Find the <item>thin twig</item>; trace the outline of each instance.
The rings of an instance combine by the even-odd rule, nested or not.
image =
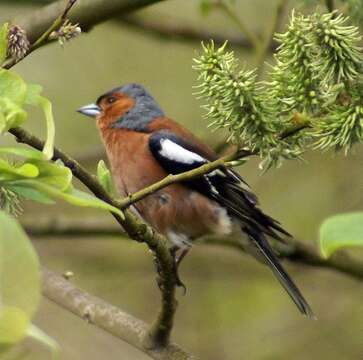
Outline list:
[[[279,30],[286,8],[288,4],[288,0],[278,0],[275,11],[274,11],[272,20],[270,28],[264,38],[263,43],[258,52],[256,56],[256,66],[258,70],[258,75],[262,74],[263,66],[264,62],[271,44],[273,42],[274,34]]]
[[[69,12],[77,0],[68,0],[68,1],[64,10],[54,21],[46,31],[32,44],[28,51],[23,58],[19,59],[11,59],[4,64],[2,68],[9,69],[15,65],[21,60],[22,60],[29,55],[34,51],[45,44],[50,41],[49,38],[53,31],[58,30],[64,23],[66,19]]]
[[[333,12],[335,8],[334,0],[325,0],[326,7],[329,12]]]
[[[259,49],[261,48],[262,44],[261,40],[251,31],[249,29],[244,23],[241,18],[237,16],[237,15],[224,0],[217,0],[213,5],[217,8],[221,9],[236,25],[244,36],[248,39],[253,46],[257,54],[260,50]]]
[[[163,179],[139,191],[129,195],[128,197],[118,202],[118,206],[120,209],[124,209],[128,207],[134,203],[141,200],[147,196],[169,185],[177,182],[189,180],[193,178],[197,177],[210,172],[222,166],[227,166],[228,162],[238,158],[240,160],[243,156],[250,156],[252,153],[249,151],[245,151],[243,155],[240,153],[234,153],[218,159],[212,162],[207,163],[195,169],[191,170],[175,175],[168,175]]]
[[[93,28],[97,24],[115,17],[123,16],[128,13],[165,0],[84,0],[78,2],[76,7],[74,7],[68,16],[69,20],[73,23],[78,23],[84,32],[88,31]],[[23,12],[13,20],[13,23],[19,25],[26,31],[29,41],[33,42],[37,39],[48,29],[55,19],[64,9],[64,0],[54,1],[47,5],[28,13]]]
[[[76,2],[78,0],[69,0],[63,12],[58,16],[50,27],[35,41],[30,50],[30,52],[35,50],[40,47],[48,41],[49,41],[49,38],[53,31],[57,31],[64,23],[66,20],[68,14],[72,7]]]
[[[64,14],[64,9],[66,14],[72,23],[79,23],[83,31],[89,31],[95,25],[116,16],[124,15],[129,12],[164,0],[106,0],[89,0],[80,2],[73,8],[76,0],[68,0],[66,8],[64,0],[59,0],[31,12],[23,14],[13,20],[12,23],[17,25],[26,31],[28,39],[33,45],[27,55],[31,54],[36,49],[53,41],[48,38],[52,31],[56,30],[59,25],[59,14]],[[9,69],[19,62],[12,59],[3,64],[2,68]],[[69,12],[72,7],[72,13]]]

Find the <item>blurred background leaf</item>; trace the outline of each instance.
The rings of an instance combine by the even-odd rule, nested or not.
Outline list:
[[[363,212],[358,213],[350,213],[333,216],[325,220],[321,226],[320,233],[319,242],[322,254],[326,257],[330,256],[337,250],[347,247],[363,247]]]
[[[28,238],[16,221],[2,211],[0,211],[0,345],[12,345],[22,340],[40,302],[40,271],[38,258]]]

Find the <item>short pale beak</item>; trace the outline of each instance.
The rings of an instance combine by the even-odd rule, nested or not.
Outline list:
[[[98,116],[101,112],[101,110],[99,106],[93,103],[92,104],[86,105],[78,109],[77,112],[90,117],[94,117]]]

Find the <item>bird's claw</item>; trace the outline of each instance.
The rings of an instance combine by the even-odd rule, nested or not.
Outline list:
[[[183,291],[183,295],[184,297],[187,291],[187,289],[185,285],[182,281],[179,276],[178,269],[178,267],[176,263],[175,266],[176,264],[174,271],[175,271],[175,275],[176,285],[177,287],[181,287]]]
[[[187,290],[186,286],[185,285],[181,279],[179,275],[179,266],[181,262],[181,261],[185,255],[183,250],[182,254],[178,256],[177,253],[177,252],[179,249],[175,247],[174,247],[170,249],[170,252],[173,259],[173,266],[175,281],[175,283],[177,287],[181,287],[183,290],[183,295],[185,295]]]

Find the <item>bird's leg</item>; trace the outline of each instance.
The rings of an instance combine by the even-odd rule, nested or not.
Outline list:
[[[184,249],[183,248],[181,252],[179,255],[177,251],[181,249],[177,246],[173,246],[170,248],[170,252],[173,258],[174,262],[174,269],[175,273],[176,285],[183,288],[183,292],[185,296],[186,291],[186,287],[185,285],[180,278],[178,269],[180,264],[182,260],[188,252],[190,248]]]
[[[181,262],[187,254],[189,252],[190,248],[184,248],[178,256],[177,255],[176,262],[177,266],[179,266]]]

